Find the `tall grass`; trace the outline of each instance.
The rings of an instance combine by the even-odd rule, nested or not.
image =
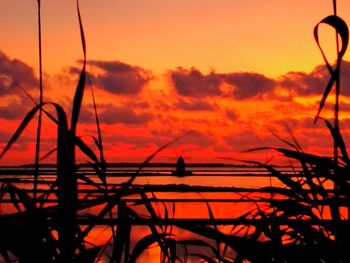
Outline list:
[[[40,148],[41,127],[42,123],[42,114],[43,96],[43,92],[42,71],[42,49],[41,28],[41,1],[37,0],[38,12],[38,42],[39,64],[39,103],[40,107],[39,112],[37,130],[36,139],[35,160],[34,182],[34,200],[36,200],[37,196],[37,183],[39,174],[39,170]]]
[[[347,25],[337,14],[336,0],[333,0],[334,14],[323,19],[314,27],[314,35],[316,43],[321,52],[330,76],[328,83],[321,99],[315,120],[322,119],[330,132],[333,142],[333,156],[320,156],[303,152],[296,141],[288,143],[293,149],[279,148],[270,148],[299,163],[301,171],[296,173],[296,179],[291,178],[288,174],[284,174],[270,165],[254,162],[267,170],[282,183],[282,187],[265,187],[264,190],[273,194],[267,206],[263,206],[256,204],[256,208],[253,212],[246,214],[245,219],[258,219],[258,224],[250,228],[250,234],[244,237],[230,236],[225,235],[209,227],[186,227],[191,231],[215,240],[221,240],[233,249],[237,254],[234,262],[323,262],[350,262],[350,255],[349,251],[350,243],[350,160],[344,140],[341,133],[339,122],[340,71],[342,60],[347,49],[349,33]],[[334,66],[330,63],[320,43],[318,31],[321,24],[328,25],[336,31],[336,40],[337,58]],[[334,115],[334,123],[319,117],[330,93],[334,88],[335,92]],[[278,196],[284,200],[278,200],[273,197]],[[261,148],[256,150],[263,150],[267,148]],[[334,187],[330,192],[332,183]]]
[[[42,260],[39,258],[42,253],[38,250],[41,245],[37,242],[33,242],[27,246],[35,246],[35,249],[27,252],[23,245],[23,251],[13,245],[13,247],[5,247],[5,252],[8,249],[18,257],[22,262],[77,262],[77,258],[83,255],[84,250],[82,240],[79,240],[81,230],[77,221],[78,201],[78,184],[77,167],[75,153],[77,147],[88,157],[94,162],[95,166],[99,171],[99,175],[103,174],[105,169],[103,153],[101,131],[98,122],[98,138],[97,140],[100,151],[100,155],[101,163],[94,153],[76,134],[77,126],[85,88],[86,70],[86,46],[84,32],[79,7],[79,2],[77,1],[77,11],[83,51],[83,64],[73,101],[72,114],[70,125],[68,125],[68,119],[66,113],[62,107],[55,103],[43,102],[41,42],[41,1],[38,0],[39,58],[39,89],[40,93],[39,102],[27,114],[10,140],[1,153],[0,158],[9,150],[36,115],[38,114],[38,121],[36,141],[34,183],[33,199],[29,196],[27,196],[19,189],[11,185],[7,187],[12,192],[11,196],[18,196],[25,204],[26,211],[12,216],[13,220],[19,220],[24,214],[35,214],[41,217],[42,221],[46,221],[45,209],[39,209],[36,205],[39,168],[40,150],[40,143],[42,116],[44,111],[57,127],[57,180],[51,185],[52,190],[56,189],[58,204],[51,216],[54,218],[54,225],[49,227],[47,223],[39,226],[33,225],[33,232],[38,232],[32,237],[37,237],[41,242],[47,244],[53,237],[50,229],[55,229],[58,235],[58,239],[50,253]],[[56,112],[56,117],[52,115],[42,108],[52,105]],[[42,237],[43,231],[38,231],[37,227],[43,228],[46,232],[45,237]],[[94,103],[97,121],[97,111],[95,101]],[[32,255],[35,251],[39,256]],[[99,177],[105,182],[104,177]],[[9,220],[8,225],[13,224]],[[4,258],[8,258],[4,252]],[[12,218],[6,216],[3,218]]]

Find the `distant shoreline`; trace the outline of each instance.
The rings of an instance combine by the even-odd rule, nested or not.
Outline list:
[[[218,163],[186,163],[186,167],[190,168],[191,167],[238,167],[236,168],[243,167],[241,168],[248,167],[246,168],[255,167],[260,167],[257,165],[238,164]],[[141,163],[119,162],[117,163],[107,163],[107,168],[120,167],[138,167],[142,164]],[[175,167],[177,163],[150,163],[144,166],[145,167]],[[23,164],[21,165],[1,165],[0,168],[35,168],[34,164]],[[57,166],[54,164],[40,164],[39,167],[42,168],[53,168]],[[80,163],[82,164],[78,164],[78,166],[83,167],[90,167],[92,166],[86,163]],[[273,165],[273,167],[291,167],[289,166],[277,165]]]

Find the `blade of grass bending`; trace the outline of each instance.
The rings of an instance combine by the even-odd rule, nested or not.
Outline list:
[[[284,154],[285,156],[293,158],[303,162],[315,165],[319,165],[317,166],[322,167],[334,168],[334,163],[332,159],[328,157],[320,156],[312,154],[304,153],[287,149],[281,148],[276,148],[276,150]]]
[[[78,0],[76,1],[77,7],[77,11],[78,15],[80,32],[84,58],[83,61],[83,66],[80,75],[73,102],[72,116],[70,129],[71,129],[72,134],[75,134],[77,125],[82,102],[85,88],[86,70],[86,45],[85,38],[82,21],[80,13],[79,5],[79,1]]]
[[[17,84],[14,85],[19,88],[37,107],[39,105],[34,99],[24,88]],[[42,108],[42,110],[53,122],[57,124],[57,121],[49,112]]]
[[[81,151],[94,162],[97,164],[100,164],[100,162],[99,160],[93,151],[80,137],[76,136],[74,137],[74,142],[76,146],[78,146]]]
[[[340,51],[338,53],[339,58],[341,59],[344,55],[346,51],[348,44],[348,37],[349,35],[348,28],[344,20],[343,20],[339,17],[334,15],[330,15],[322,20],[315,26],[314,31],[314,37],[318,47],[320,50],[322,54],[323,58],[330,73],[334,73],[334,71],[332,67],[328,61],[322,48],[319,41],[318,30],[319,26],[322,24],[326,24],[334,28],[337,34],[339,34],[342,42],[342,47]]]
[[[13,135],[10,139],[7,144],[3,150],[0,155],[0,158],[1,160],[6,153],[12,146],[17,140],[20,136],[29,123],[33,118],[37,112],[40,108],[40,105],[36,106],[29,111]]]
[[[341,18],[335,15],[332,15],[327,17],[322,20],[315,26],[314,31],[314,37],[318,47],[320,50],[323,58],[326,64],[326,66],[331,76],[331,77],[325,90],[321,101],[319,107],[318,111],[315,118],[315,123],[319,116],[327,98],[332,88],[334,83],[337,82],[337,87],[339,82],[340,63],[346,51],[348,44],[348,38],[349,34],[347,25]],[[320,24],[326,24],[334,28],[336,32],[336,38],[338,44],[338,33],[342,42],[342,47],[340,52],[337,43],[337,63],[335,69],[333,69],[326,57],[326,56],[320,44],[319,38],[318,31]],[[339,87],[337,88],[337,97],[339,94]],[[338,100],[336,104],[336,110],[338,105]],[[337,109],[334,114],[337,116]]]

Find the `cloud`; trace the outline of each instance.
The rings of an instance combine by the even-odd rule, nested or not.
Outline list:
[[[29,66],[20,60],[16,59],[11,59],[4,54],[4,53],[0,51],[0,96],[15,94],[19,92],[16,88],[17,84],[26,89],[31,89],[37,85],[38,81],[34,75],[33,68]]]
[[[190,101],[190,102],[182,100],[180,100],[175,106],[180,109],[187,111],[212,111],[214,110],[214,106],[208,102],[199,100],[195,101]]]
[[[268,146],[272,146],[270,147],[276,146],[278,142],[279,143],[278,139],[273,136],[272,134],[267,134],[269,135],[259,133],[259,131],[247,127],[242,130],[238,131],[238,133],[233,135],[225,136],[224,135],[224,140],[226,144],[234,149],[234,150],[239,151],[251,149],[256,148],[257,146],[261,147]]]
[[[87,64],[93,67],[92,73],[90,71],[90,76],[92,83],[100,88],[105,90],[113,94],[123,95],[136,94],[141,92],[144,86],[148,84],[153,77],[152,73],[140,67],[134,66],[129,65],[125,63],[117,61],[109,61],[89,60]],[[69,72],[75,72],[73,67]],[[97,73],[97,71],[101,71],[101,73]]]
[[[212,96],[223,96],[230,94],[235,100],[245,100],[258,97],[265,94],[272,94],[278,88],[286,90],[292,95],[297,96],[302,96],[321,95],[326,87],[330,78],[330,74],[324,65],[318,65],[310,72],[303,72],[293,71],[276,78],[270,78],[258,73],[246,72],[217,73],[213,72],[208,74],[204,74],[194,67],[189,70],[181,68],[170,72],[170,79],[177,93],[183,96],[196,98],[200,98]],[[343,61],[341,69],[341,95],[350,96],[350,62]],[[228,85],[229,89],[224,90],[223,85]]]
[[[322,93],[327,84],[324,71],[320,65],[314,69],[311,73],[299,72],[290,72],[282,76],[279,84],[284,88],[286,88],[298,95],[305,96],[313,95]]]
[[[27,104],[14,102],[12,102],[5,106],[0,106],[0,118],[8,120],[15,120],[25,116],[25,115],[28,110]]]
[[[181,68],[179,68],[175,71],[170,72],[170,78],[178,94],[185,96],[192,97],[198,97],[217,96],[221,95],[221,91],[220,86],[222,82],[220,78],[217,74],[213,73],[207,75],[203,75],[200,71],[194,68],[188,70]]]
[[[226,110],[226,117],[231,120],[237,120],[238,117],[236,112],[232,110]]]
[[[100,122],[106,124],[115,124],[119,123],[126,124],[144,124],[148,122],[153,119],[153,115],[149,113],[138,113],[133,109],[127,106],[121,105],[123,106],[117,106],[109,104],[99,105],[99,110],[98,114]],[[83,108],[79,120],[82,122],[87,123],[91,123],[95,121],[94,113],[88,109]]]
[[[222,75],[223,80],[228,84],[233,87],[232,93],[235,99],[241,100],[248,99],[273,91],[276,85],[275,80],[268,78],[261,74],[255,73],[240,72],[238,73],[230,73]]]
[[[129,136],[117,134],[112,134],[114,135],[108,136],[104,139],[109,143],[120,143],[133,145],[140,148],[146,147],[153,143],[161,145],[167,142],[164,141],[160,141],[159,138],[155,138],[148,136],[146,136],[143,134],[138,135],[140,136],[132,135]]]
[[[330,75],[327,69],[324,65],[319,65],[314,68],[310,73],[300,72],[290,72],[281,77],[279,82],[280,86],[288,89],[298,95],[302,96],[319,95],[323,94],[326,87],[330,78]],[[350,62],[344,60],[341,67],[341,94],[345,95],[350,96]]]
[[[244,72],[220,74],[218,73],[212,72],[206,75],[202,73],[196,68],[192,68],[188,70],[179,67],[177,70],[170,73],[170,78],[178,94],[189,97],[199,97],[197,98],[212,96],[220,96],[224,95],[221,85],[225,83],[231,87],[233,97],[239,100],[247,99],[272,91],[276,84],[274,80],[257,73],[250,73]]]

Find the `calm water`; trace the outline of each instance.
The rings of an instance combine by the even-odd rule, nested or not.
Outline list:
[[[184,184],[193,186],[238,187],[250,187],[273,186],[279,186],[280,184],[278,180],[270,175],[264,168],[256,167],[213,166],[195,166],[187,167],[193,174],[182,177],[175,176],[170,173],[176,169],[172,166],[163,166],[153,167],[144,167],[138,174],[133,184],[150,184],[154,185],[173,184]],[[138,171],[139,167],[137,165],[133,166],[128,165],[119,167],[107,167],[107,182],[113,184],[117,184],[125,182]],[[0,171],[2,179],[9,178],[18,178],[32,180],[33,168],[23,167],[0,167]],[[47,180],[53,180],[56,173],[55,168],[41,168],[41,178]],[[85,167],[79,169],[79,173],[87,175],[94,181],[98,181],[93,170]],[[291,168],[282,167],[277,169],[285,174],[294,175],[299,172]]]
[[[207,203],[211,205],[213,211],[217,217],[224,218],[230,218],[238,216],[250,210],[256,203],[256,201],[261,202],[261,198],[271,198],[270,194],[251,191],[224,191],[218,187],[255,188],[270,186],[278,187],[283,185],[275,178],[270,176],[265,169],[254,167],[211,166],[211,167],[196,166],[187,168],[193,174],[183,177],[175,176],[171,173],[176,167],[163,167],[146,167],[140,171],[135,180],[133,185],[149,185],[153,186],[174,185],[179,186],[179,191],[174,190],[170,191],[151,191],[147,194],[149,198],[156,197],[162,201],[170,212],[172,209],[172,205],[176,203],[176,217],[187,218],[208,217]],[[0,168],[0,180],[4,180],[22,179],[16,184],[29,190],[33,188],[33,168],[15,167],[17,168]],[[109,167],[107,170],[107,183],[110,185],[126,182],[137,172],[138,166],[126,166],[124,167]],[[56,170],[53,168],[42,168],[40,179],[47,181],[51,181],[55,180]],[[96,182],[100,182],[92,169],[88,168],[80,168],[79,173],[87,175],[90,179]],[[209,186],[214,191],[192,190],[189,192],[181,191],[181,187],[184,186],[200,186],[205,187]],[[279,168],[287,175],[296,175],[298,172],[290,168]],[[138,194],[126,197],[130,203],[134,203],[134,200],[140,200]],[[44,189],[49,189],[49,184],[42,183],[39,188]],[[82,183],[79,189],[91,189],[91,186],[84,186]],[[56,199],[55,194],[49,198]],[[79,194],[82,198],[86,194]]]

